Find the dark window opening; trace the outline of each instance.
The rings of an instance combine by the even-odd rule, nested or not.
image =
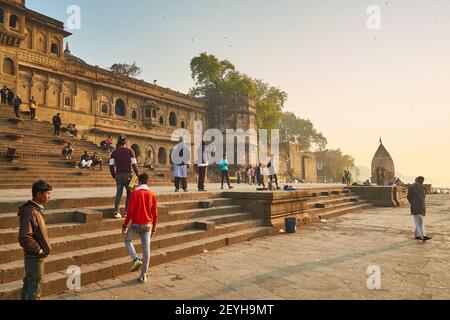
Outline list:
[[[59,46],[57,44],[53,43],[51,46],[51,53],[57,55],[59,55]]]
[[[172,126],[177,126],[177,117],[175,113],[173,112],[171,112],[169,118],[169,125]]]
[[[126,114],[126,106],[125,102],[122,99],[118,99],[116,102],[115,107],[115,111],[116,115],[121,116],[125,116]]]
[[[19,22],[20,20],[18,16],[14,15],[13,14],[10,18],[10,27],[15,29],[19,27]]]

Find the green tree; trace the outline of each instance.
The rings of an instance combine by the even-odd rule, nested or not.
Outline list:
[[[190,90],[190,95],[208,100],[211,100],[219,95],[224,96],[242,96],[255,98],[258,117],[258,127],[268,129],[278,128],[281,120],[282,110],[287,99],[287,94],[283,91],[277,88],[271,86],[261,80],[255,80],[237,71],[235,66],[229,60],[219,60],[216,56],[202,53],[198,56],[193,58],[190,64],[192,77],[195,82],[195,87]]]
[[[280,132],[280,136],[282,141],[289,141],[297,143],[301,146],[302,150],[310,151],[312,147],[317,147],[320,151],[324,149],[328,143],[326,137],[322,133],[317,131],[311,121],[306,119],[302,119],[291,112],[284,112],[281,119]]]
[[[326,179],[330,182],[341,182],[345,170],[352,170],[355,166],[355,162],[353,157],[347,154],[345,154],[339,149],[327,149],[327,150],[316,152],[315,154],[318,165],[318,176]]]

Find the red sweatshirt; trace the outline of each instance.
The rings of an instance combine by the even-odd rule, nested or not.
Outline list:
[[[149,190],[148,186],[144,185],[140,185],[135,191],[131,193],[125,225],[129,224],[131,219],[132,224],[143,225],[148,225],[152,224],[154,229],[156,226],[158,217],[157,206],[157,198],[156,194]]]

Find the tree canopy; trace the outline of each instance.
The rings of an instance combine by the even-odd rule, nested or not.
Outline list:
[[[315,153],[318,165],[318,176],[327,178],[328,182],[341,182],[344,170],[350,170],[355,167],[355,161],[353,157],[347,154],[345,154],[339,149],[329,149],[322,151]]]
[[[284,106],[287,99],[287,93],[266,83],[261,80],[257,80],[250,77],[237,71],[233,63],[227,60],[219,60],[216,56],[202,53],[198,56],[193,58],[190,65],[191,69],[191,75],[195,83],[195,87],[190,90],[190,95],[200,98],[211,99],[217,96],[240,95],[255,99],[258,118],[258,128],[271,129],[278,128],[280,123]]]
[[[289,141],[298,143],[301,146],[302,150],[309,151],[313,147],[323,150],[327,144],[327,140],[325,136],[320,132],[315,129],[313,124],[310,120],[301,118],[297,116],[291,112],[285,112],[282,117],[281,121],[280,130],[280,136],[282,141]]]
[[[132,62],[134,63],[130,65],[125,63],[117,63],[113,64],[110,68],[111,71],[118,75],[135,78],[141,74],[142,73],[142,69],[136,65],[136,62]]]

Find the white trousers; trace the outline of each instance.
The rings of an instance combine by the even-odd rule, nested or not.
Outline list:
[[[421,215],[413,215],[416,227],[416,229],[415,233],[416,237],[425,237],[425,231],[423,219],[424,217]]]
[[[86,167],[90,168],[93,162],[92,160],[86,161],[87,160],[83,160],[82,159],[81,164],[83,168]]]

